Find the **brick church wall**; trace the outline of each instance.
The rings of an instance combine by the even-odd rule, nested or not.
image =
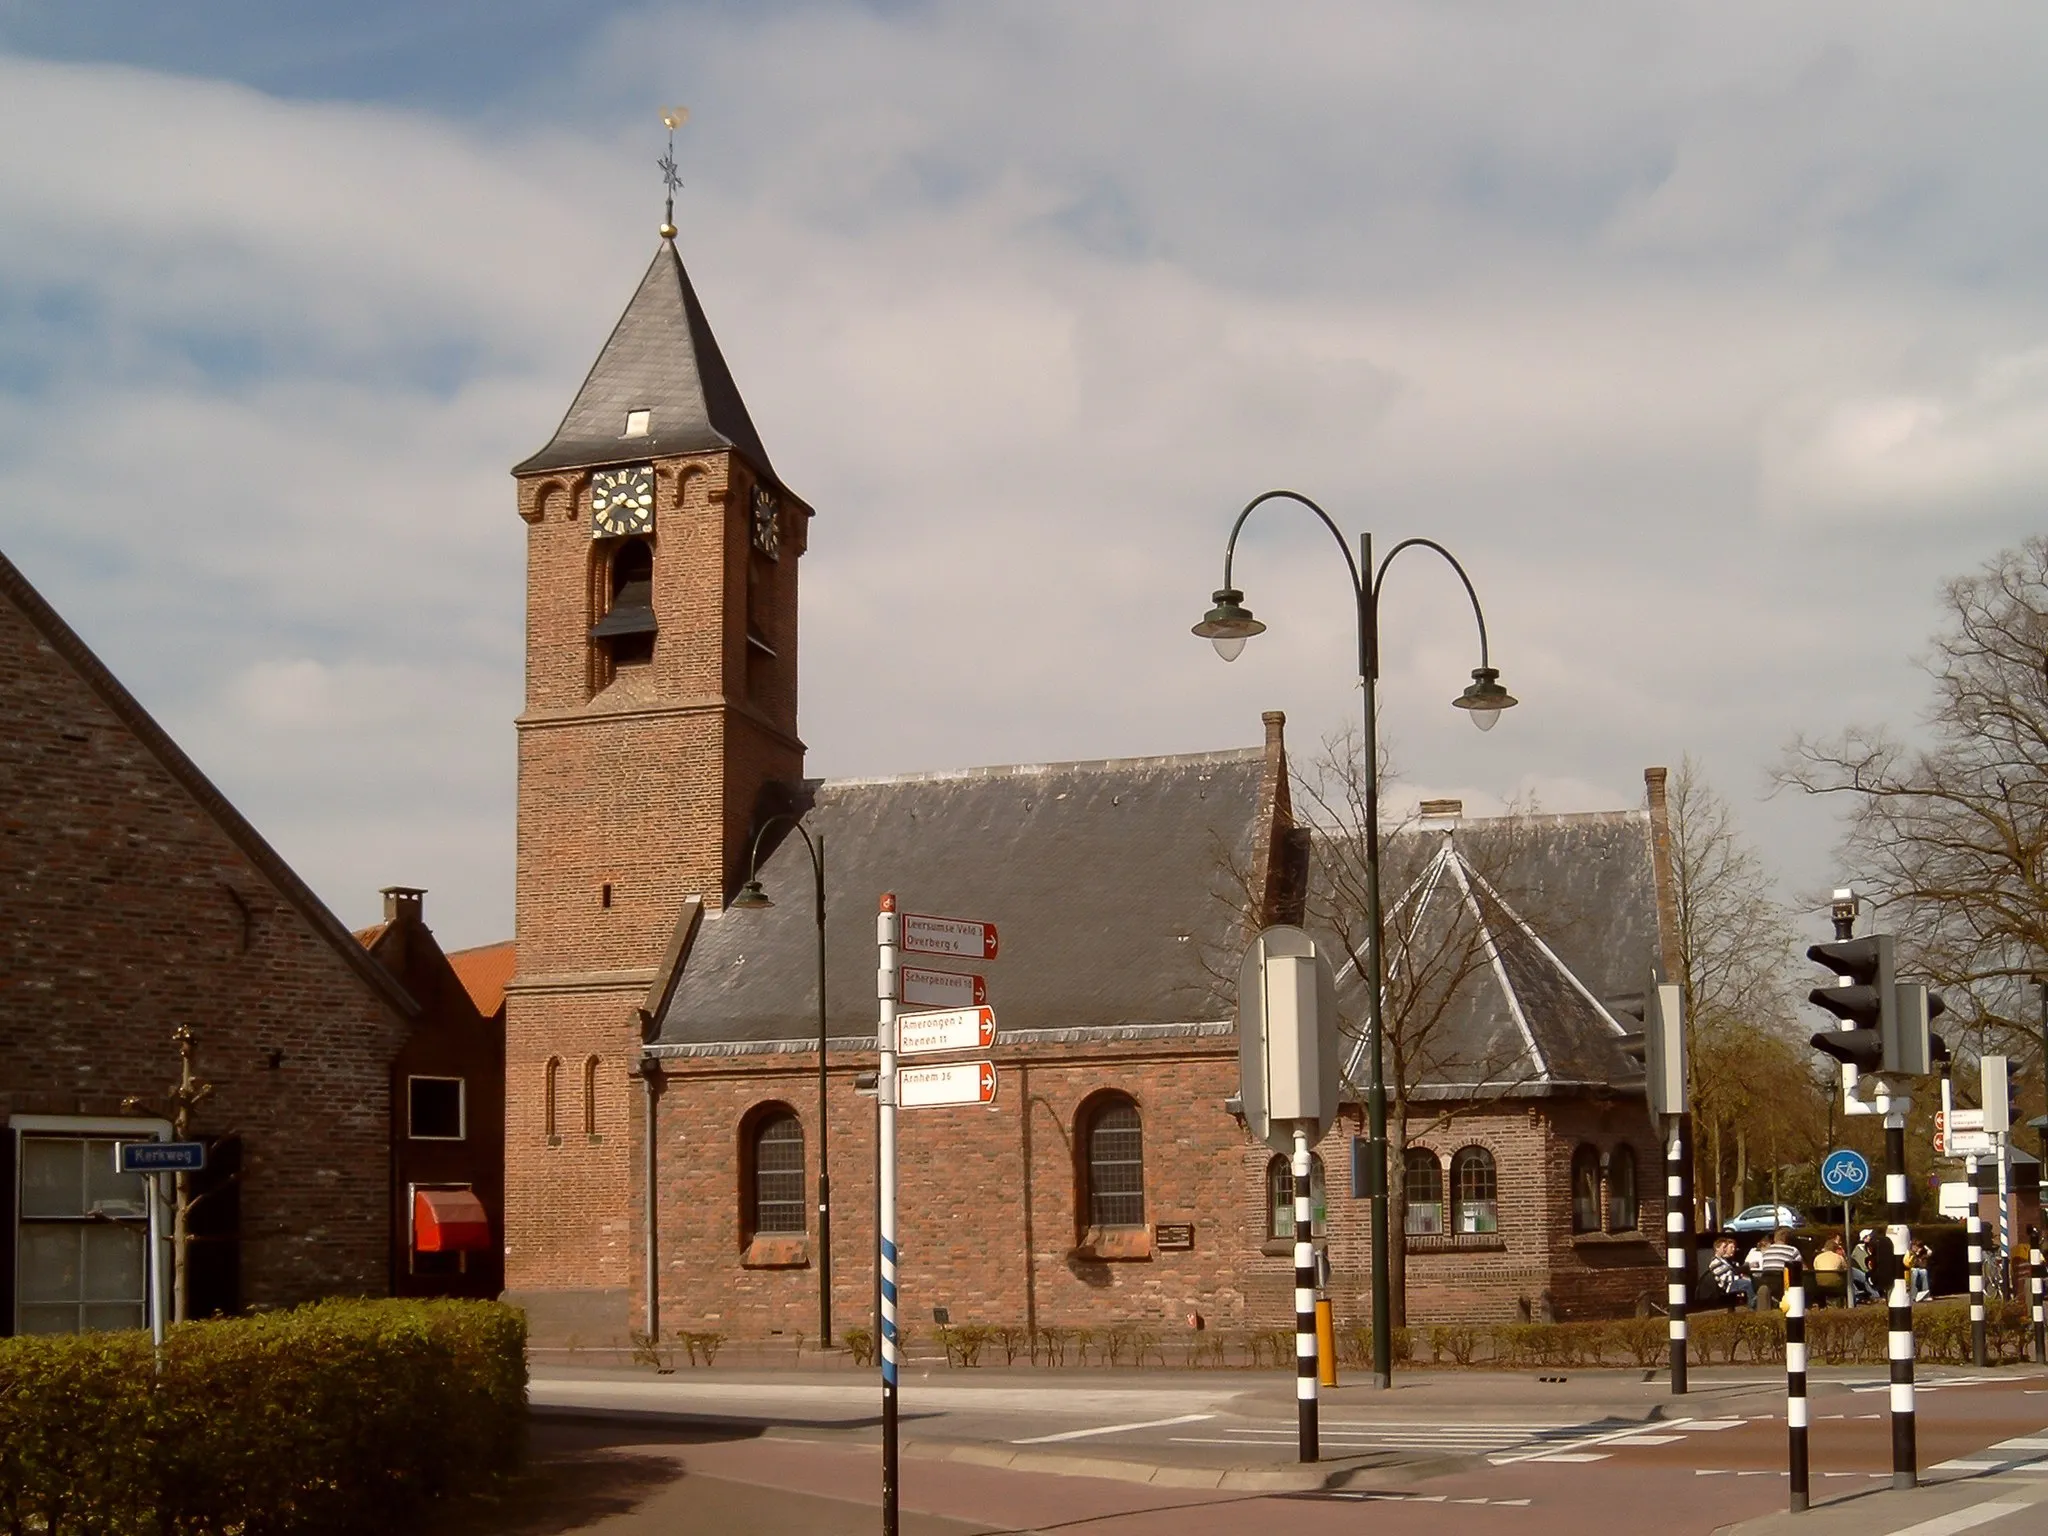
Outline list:
[[[1292,1244],[1268,1240],[1265,1183],[1271,1150],[1253,1140],[1222,1107],[1238,1085],[1235,1039],[1213,1038],[1140,1045],[996,1048],[1001,1084],[994,1108],[903,1111],[898,1122],[902,1316],[914,1330],[930,1329],[935,1306],[959,1322],[1094,1326],[1130,1319],[1174,1330],[1199,1313],[1208,1327],[1287,1327],[1292,1321]],[[660,1112],[662,1328],[720,1330],[738,1338],[817,1333],[816,1226],[792,1267],[750,1268],[744,1263],[742,1126],[763,1104],[785,1104],[804,1124],[807,1201],[816,1202],[816,1056],[803,1052],[667,1058]],[[1427,1140],[1444,1158],[1475,1144],[1494,1152],[1501,1196],[1497,1236],[1411,1242],[1408,1270],[1410,1322],[1507,1321],[1540,1314],[1548,1291],[1559,1316],[1619,1315],[1661,1284],[1661,1251],[1624,1241],[1590,1258],[1569,1241],[1569,1159],[1581,1133],[1637,1141],[1642,1232],[1661,1230],[1661,1207],[1644,1175],[1655,1142],[1618,1109],[1606,1121],[1568,1101],[1536,1101],[1458,1117],[1452,1131]],[[1083,1249],[1075,1142],[1086,1101],[1106,1089],[1129,1094],[1143,1116],[1147,1224],[1192,1223],[1195,1248],[1134,1259],[1099,1258]],[[875,1101],[853,1092],[854,1072],[873,1067],[873,1054],[835,1051],[830,1061],[835,1329],[872,1325]],[[1349,1142],[1364,1127],[1351,1107],[1322,1139],[1334,1308],[1341,1324],[1370,1316],[1369,1203],[1350,1194]],[[638,1258],[633,1264],[635,1326],[644,1306]],[[643,1208],[633,1213],[634,1242],[645,1229]]]

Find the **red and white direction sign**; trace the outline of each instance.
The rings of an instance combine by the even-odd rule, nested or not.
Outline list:
[[[901,1108],[938,1107],[993,1104],[996,1096],[997,1074],[992,1062],[984,1060],[924,1067],[899,1068],[897,1072],[898,1104]]]
[[[904,1015],[898,1017],[899,1042],[898,1053],[904,1055],[986,1049],[994,1044],[996,1032],[994,1011],[989,1006]]]
[[[906,952],[941,955],[972,959],[994,959],[998,950],[997,928],[994,924],[946,917],[904,913],[900,915],[899,945]]]
[[[900,970],[902,1004],[948,1008],[970,1008],[983,1006],[988,999],[985,979],[978,975],[928,970],[905,965]]]

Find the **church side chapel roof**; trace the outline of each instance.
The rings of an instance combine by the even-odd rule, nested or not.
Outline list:
[[[1212,754],[976,770],[880,780],[813,783],[802,825],[824,839],[827,878],[828,1034],[849,1044],[872,1042],[876,1025],[874,918],[880,893],[894,890],[903,911],[995,922],[1001,939],[997,958],[983,962],[903,955],[904,964],[984,975],[1002,1038],[1020,1031],[1113,1030],[1135,1039],[1162,1032],[1230,1033],[1232,1006],[1210,973],[1222,957],[1232,975],[1243,943],[1243,879],[1258,835],[1265,753],[1257,749]],[[803,840],[791,833],[763,862],[759,877],[774,906],[704,917],[651,1047],[654,1054],[816,1040],[814,876]]]
[[[513,474],[631,462],[725,449],[738,450],[767,480],[776,480],[768,458],[672,240],[666,237],[552,439],[545,447],[514,467]],[[625,436],[629,411],[649,412],[645,435]]]
[[[1657,903],[1647,811],[1486,818],[1447,828],[1425,825],[1390,836],[1382,862],[1388,894],[1388,964],[1409,974],[1389,981],[1390,1008],[1406,999],[1430,1033],[1421,1054],[1417,1098],[1543,1093],[1578,1087],[1630,1088],[1641,1082],[1642,1067],[1621,1050],[1621,1036],[1641,1026],[1623,1010],[1638,1001],[1658,948]],[[1348,963],[1339,968],[1340,1005],[1349,1024],[1363,1016],[1361,979]],[[1365,1043],[1348,1039],[1341,1063],[1352,1086],[1364,1085],[1369,1071]],[[1311,910],[1328,918],[1331,885],[1327,848],[1320,850]]]

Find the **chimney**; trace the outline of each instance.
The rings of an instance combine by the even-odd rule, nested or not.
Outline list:
[[[404,921],[414,924],[421,924],[424,888],[392,886],[382,888],[384,922],[389,923]]]
[[[1455,798],[1421,800],[1418,809],[1419,825],[1425,829],[1452,832],[1460,825],[1462,818],[1462,800]]]

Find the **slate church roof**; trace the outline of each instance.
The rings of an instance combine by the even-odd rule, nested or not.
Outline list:
[[[1220,996],[1209,968],[1225,955],[1233,972],[1243,943],[1244,871],[1254,867],[1270,806],[1270,775],[1285,772],[1276,729],[1271,749],[1021,767],[811,784],[802,825],[823,839],[827,877],[828,1034],[853,1046],[874,1042],[877,897],[893,890],[902,910],[995,922],[1000,933],[1000,954],[986,963],[934,959],[933,968],[984,974],[1002,1038],[1084,1029],[1090,1038],[1230,1032],[1231,1002]],[[817,1039],[813,870],[802,838],[791,835],[778,845],[759,871],[771,910],[730,910],[701,920],[649,1049],[653,1055],[719,1053],[783,1041],[793,1050]]]
[[[665,239],[549,444],[514,467],[513,474],[634,462],[674,455],[736,449],[768,480],[775,481],[774,472],[672,240]],[[629,411],[649,411],[646,435],[624,436]]]
[[[1410,972],[1389,982],[1390,1008],[1407,998],[1431,1031],[1419,1065],[1417,1098],[1454,1098],[1475,1092],[1529,1094],[1588,1086],[1628,1087],[1640,1082],[1643,1068],[1620,1048],[1623,1033],[1641,1028],[1626,1010],[1638,1004],[1652,963],[1660,951],[1650,812],[1636,811],[1495,818],[1411,829],[1389,838],[1382,867],[1405,872],[1388,890],[1389,966]],[[1348,963],[1340,973],[1340,1004],[1351,1021],[1363,1015],[1363,986]],[[1353,1035],[1343,1056],[1347,1080],[1362,1085],[1368,1077],[1364,1042]],[[1331,880],[1323,878],[1315,903],[1327,915]]]

